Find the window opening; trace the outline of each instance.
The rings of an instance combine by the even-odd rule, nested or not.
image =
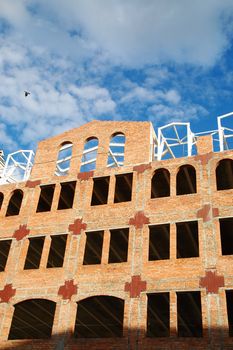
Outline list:
[[[110,241],[109,254],[108,263],[114,263],[127,262],[128,252],[128,243],[129,229],[127,228],[123,228],[125,229],[120,229],[110,230]]]
[[[104,338],[123,337],[123,327],[124,305],[124,301],[118,298],[109,296],[95,296],[78,302],[77,314],[76,319],[74,335],[77,338]]]
[[[200,291],[195,291],[193,292],[177,292],[177,308],[178,330],[178,337],[202,337],[202,319],[201,300]]]
[[[76,182],[75,181],[71,182],[61,183],[61,188],[59,200],[58,206],[58,210],[67,209],[72,208],[73,204],[75,190],[76,184]]]
[[[12,195],[9,202],[6,214],[6,216],[11,216],[18,215],[20,211],[21,206],[23,197],[23,192],[20,190],[15,190]]]
[[[115,190],[114,203],[124,202],[131,201],[132,192],[132,188],[133,174],[131,173],[128,174],[116,175],[116,181]]]
[[[81,163],[81,167],[80,172],[86,172],[91,171],[96,169],[96,163],[98,147],[98,143],[99,143],[98,139],[93,137],[87,140],[84,146],[84,149]]]
[[[220,225],[221,246],[222,251],[222,255],[232,255],[233,253],[233,218],[225,218],[223,219],[219,219]]]
[[[217,186],[217,190],[221,190],[232,189],[233,187],[233,160],[231,159],[224,159],[220,161],[216,169],[216,176]]]
[[[91,204],[92,206],[95,205],[107,204],[109,188],[110,177],[108,175],[107,177],[93,178],[93,188]]]
[[[169,259],[170,255],[170,225],[168,224],[162,224],[160,225],[150,226],[149,229],[149,261],[168,259]]]
[[[103,236],[104,232],[102,231],[96,231],[94,232],[90,232],[86,233],[86,244],[85,248],[83,265],[100,264],[101,262],[102,251],[103,241]]]
[[[176,191],[177,195],[183,195],[187,194],[196,193],[196,172],[194,167],[190,165],[185,165],[181,166],[177,174],[176,183]]]
[[[170,333],[170,308],[169,293],[165,292],[166,293],[155,293],[147,295],[148,299],[147,310],[147,337],[169,337]]]
[[[24,269],[38,269],[40,265],[41,257],[42,252],[44,244],[44,237],[36,237],[32,238],[29,238],[29,244],[26,258],[25,262]]]
[[[107,167],[118,167],[123,166],[124,162],[124,158],[125,140],[125,135],[121,133],[114,134],[110,141],[108,157]]]
[[[198,222],[196,221],[192,221],[190,222],[186,222],[176,223],[176,227],[177,249],[177,258],[185,258],[198,257],[199,255],[199,251],[198,230]]]
[[[41,186],[41,191],[37,208],[36,212],[43,212],[50,211],[51,209],[53,198],[54,193],[55,185],[47,185],[45,186]]]
[[[228,321],[229,327],[229,336],[232,337],[233,337],[233,290],[226,290],[226,294],[227,308]]]
[[[65,248],[66,250],[67,235],[65,234],[61,235],[52,235],[51,238],[51,242],[48,260],[47,264],[47,268],[60,267],[62,267],[64,262]]]
[[[55,302],[43,299],[34,299],[21,302],[15,305],[14,313],[8,338],[9,340],[20,339],[46,339],[51,337],[53,323],[56,305]]]
[[[0,211],[2,206],[2,205],[4,197],[3,193],[0,192]]]
[[[170,196],[170,174],[168,170],[164,169],[160,169],[156,170],[153,176],[151,186],[151,198],[167,197]]]
[[[1,240],[0,243],[0,272],[4,271],[6,266],[9,254],[11,244],[11,240]]]
[[[73,144],[70,142],[67,142],[63,143],[59,151],[58,156],[56,163],[56,166],[55,175],[60,176],[64,176],[68,174],[70,168],[70,164],[72,155],[72,150]]]

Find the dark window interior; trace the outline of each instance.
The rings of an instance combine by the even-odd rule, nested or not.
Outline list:
[[[95,178],[93,180],[93,190],[91,204],[92,206],[95,205],[107,204],[109,187],[109,176],[105,177]]]
[[[233,218],[226,218],[224,219],[219,219],[220,225],[221,244],[222,250],[222,255],[232,255],[233,253]]]
[[[51,337],[53,323],[56,304],[51,301],[43,299],[35,299],[21,302],[15,305],[15,308],[8,338],[9,340],[20,339],[46,339]]]
[[[61,188],[59,200],[58,206],[58,210],[72,208],[73,204],[75,190],[76,182],[75,181],[71,182],[61,183]]]
[[[38,269],[40,265],[41,256],[44,244],[44,237],[36,237],[34,238],[30,238],[29,241],[29,245],[25,262],[24,269]]]
[[[133,174],[131,173],[128,174],[116,175],[116,181],[115,190],[114,203],[124,202],[131,201],[132,192],[132,188]]]
[[[195,291],[193,292],[177,292],[177,308],[178,330],[178,337],[202,337],[202,319],[201,302],[200,291]]]
[[[194,167],[189,165],[183,165],[185,166],[181,166],[177,174],[176,185],[176,191],[177,195],[183,195],[187,194],[196,193],[196,172]]]
[[[6,266],[7,261],[10,249],[11,243],[13,241],[9,240],[1,240],[0,243],[0,272],[4,271]]]
[[[170,196],[170,174],[168,170],[164,169],[159,169],[157,170],[156,170],[154,175],[152,179],[151,188],[151,198],[167,197]]]
[[[47,268],[60,267],[64,266],[63,265],[65,252],[66,247],[67,235],[65,234],[61,235],[55,235],[51,236],[51,242],[48,260],[47,264]]]
[[[124,306],[124,301],[118,298],[109,296],[95,296],[78,302],[78,306],[76,320],[74,336],[77,338],[104,338],[123,337],[123,328]]]
[[[3,193],[0,192],[0,211],[2,206],[2,205],[4,197]]]
[[[177,258],[185,258],[198,257],[199,255],[199,250],[198,229],[198,222],[196,221],[192,221],[190,222],[185,222],[177,223],[176,225],[177,235],[176,233],[177,241]]]
[[[95,232],[90,232],[86,233],[86,242],[83,265],[97,264],[100,264],[101,262],[102,251],[103,241],[103,236],[104,232],[102,231],[97,231]]]
[[[110,230],[110,236],[111,234],[110,240],[109,257],[108,262],[111,263],[116,263],[125,262],[127,261],[128,251],[128,243],[129,229],[127,228],[123,228],[125,229],[120,229]]]
[[[165,292],[166,293],[160,293],[148,294],[147,317],[147,337],[169,337],[170,333],[170,312],[169,297],[169,293]]]
[[[9,202],[6,214],[6,216],[11,216],[18,215],[20,211],[22,201],[23,197],[23,192],[20,190],[15,190],[12,195]]]
[[[170,225],[168,224],[163,224],[159,225],[151,226],[149,228],[149,260],[151,261],[156,260],[169,259],[170,251]]]
[[[53,197],[54,193],[55,185],[47,185],[45,186],[41,186],[41,191],[37,208],[36,212],[43,212],[50,211],[51,209]]]
[[[229,329],[229,336],[232,337],[233,337],[233,290],[226,290],[226,294],[227,308],[228,319]]]
[[[233,160],[231,159],[224,159],[220,161],[216,169],[216,174],[217,190],[221,190],[232,189],[233,187]]]

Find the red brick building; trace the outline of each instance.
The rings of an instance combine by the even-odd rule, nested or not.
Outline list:
[[[0,349],[7,349],[167,349],[233,349],[233,151],[213,152],[211,135],[197,137],[197,154],[183,157],[158,161],[153,154],[156,137],[151,122],[108,122],[94,121],[85,125],[39,143],[30,177],[25,181],[1,184],[0,192]]]

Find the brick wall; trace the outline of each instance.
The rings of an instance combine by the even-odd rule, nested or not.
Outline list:
[[[152,161],[150,140],[152,131],[150,123],[113,122],[94,122],[39,143],[35,163],[29,183],[2,185],[0,191],[5,195],[0,214],[0,239],[12,239],[10,251],[5,271],[0,273],[0,298],[2,295],[0,326],[0,349],[54,349],[64,336],[67,349],[231,349],[232,340],[228,335],[228,325],[225,290],[233,288],[233,277],[232,256],[222,256],[220,237],[219,218],[233,217],[232,195],[233,190],[216,191],[215,169],[220,159],[227,158],[233,159],[233,152],[212,153],[209,138],[199,138],[198,156],[160,161]],[[123,338],[109,339],[74,339],[67,335],[73,332],[78,301],[95,295],[106,295],[118,297],[125,301]],[[43,297],[57,303],[51,340],[44,341],[7,340],[15,304],[24,300]],[[201,295],[203,334],[203,338],[177,338],[177,291],[200,291]],[[170,292],[170,338],[146,338],[147,312],[147,293]],[[198,221],[199,257],[176,258],[176,223],[185,221]],[[170,223],[170,259],[152,261],[148,261],[149,231],[150,225]],[[109,242],[109,230],[118,228],[129,228],[128,262],[108,264]],[[78,178],[82,152],[85,139],[91,136],[97,136],[100,140],[98,152],[97,168],[90,178]],[[85,248],[86,232],[104,230],[103,250],[101,264],[95,265],[83,265],[83,257]],[[126,134],[125,165],[119,168],[106,168],[109,138],[116,130]],[[185,164],[191,165],[196,169],[197,193],[176,196],[176,176],[180,166]],[[46,268],[51,240],[53,234],[68,234],[63,268]],[[151,199],[151,180],[155,170],[160,168],[166,168],[170,173],[171,193],[169,197]],[[73,154],[69,175],[62,177],[54,176],[57,154],[61,143],[68,140],[74,143]],[[39,269],[23,270],[30,237],[46,236]],[[132,201],[114,204],[115,175],[133,172]],[[108,203],[97,206],[90,206],[93,185],[93,177],[110,176]],[[60,182],[77,181],[72,209],[57,210],[60,191]],[[55,190],[51,211],[35,213],[40,193],[40,185],[55,184]],[[10,197],[14,189],[21,189],[24,194],[20,214],[15,216],[4,217]],[[63,299],[58,290],[71,280],[74,293],[68,299]],[[209,285],[216,288],[209,290]],[[141,163],[144,167],[137,167]]]

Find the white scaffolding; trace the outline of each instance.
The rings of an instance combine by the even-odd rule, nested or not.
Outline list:
[[[6,160],[1,176],[0,180],[0,184],[13,183],[18,182],[25,181],[29,178],[33,164],[34,158],[34,152],[31,150],[20,150],[13,153],[9,154]]]
[[[217,117],[217,121],[218,129],[196,133],[191,132],[190,123],[178,122],[171,123],[158,128],[158,133],[151,135],[150,145],[154,148],[154,160],[162,160],[171,158],[188,157],[196,154],[196,143],[199,136],[204,135],[212,135],[214,151],[218,152],[233,149],[233,112]],[[31,150],[22,150],[9,154],[5,162],[3,151],[0,150],[0,184],[13,183],[18,182],[27,181],[30,175],[34,159],[34,152]],[[124,153],[125,141],[120,139],[110,141],[108,153],[108,162],[107,167],[119,167],[123,165],[124,159]],[[91,141],[84,150],[81,163],[81,171],[89,171],[95,169],[98,146],[98,140],[94,138],[88,141]],[[69,143],[62,146],[57,162],[56,175],[66,175],[69,169],[73,144]],[[121,137],[124,135],[115,135]]]

